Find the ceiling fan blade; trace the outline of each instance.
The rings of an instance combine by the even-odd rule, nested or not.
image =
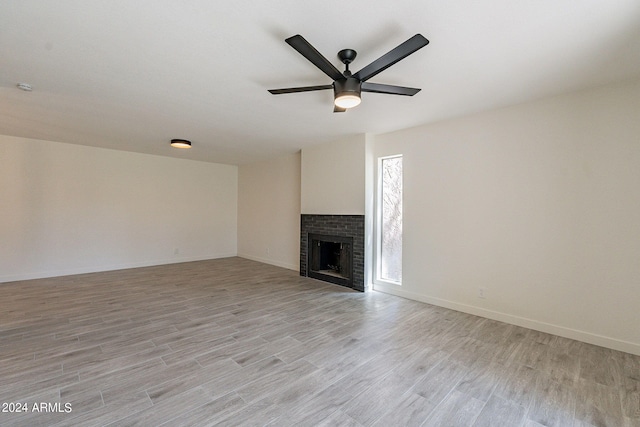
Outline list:
[[[339,112],[345,112],[348,110],[345,108],[339,107],[335,105],[334,104],[334,109],[333,111],[334,113]]]
[[[366,82],[361,83],[361,92],[369,92],[387,94],[399,95],[412,96],[419,92],[422,89],[398,86],[392,85],[381,84]]]
[[[364,82],[374,76],[428,44],[429,42],[425,37],[420,34],[417,34],[406,41],[366,66],[352,76]]]
[[[286,42],[322,71],[334,80],[336,80],[344,78],[343,74],[305,39],[299,35],[295,35],[284,40],[287,41]]]
[[[320,85],[318,86],[310,86],[290,88],[276,89],[270,89],[268,90],[270,93],[275,95],[280,94],[284,94],[301,92],[316,91],[321,90],[332,89],[334,85]]]

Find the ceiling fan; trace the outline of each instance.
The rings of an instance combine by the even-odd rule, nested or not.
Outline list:
[[[291,93],[334,89],[334,112],[343,112],[360,104],[361,100],[361,92],[368,92],[398,95],[412,96],[418,93],[421,89],[367,82],[369,79],[428,44],[428,40],[420,34],[416,34],[401,44],[352,75],[348,65],[355,59],[357,52],[352,49],[344,49],[338,52],[338,57],[345,66],[345,71],[342,73],[306,40],[300,35],[295,35],[286,39],[286,42],[322,71],[334,80],[332,84],[278,89],[270,89],[269,92],[274,95]]]

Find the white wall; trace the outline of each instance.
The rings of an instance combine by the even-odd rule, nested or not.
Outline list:
[[[237,255],[237,167],[21,138],[0,136],[0,282],[222,257]]]
[[[356,215],[365,215],[365,135],[362,134],[328,143],[303,149],[301,163],[301,214]]]
[[[238,227],[238,254],[242,257],[299,271],[300,252],[300,152],[272,160],[239,166]]]
[[[375,286],[388,292],[609,347],[640,354],[640,80],[628,82],[383,135],[375,137],[375,155],[404,154],[404,205],[403,286]],[[478,288],[485,288],[486,299],[478,298]]]

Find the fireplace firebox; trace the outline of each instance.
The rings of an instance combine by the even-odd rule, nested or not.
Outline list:
[[[307,252],[309,258],[307,264],[307,276],[341,285],[351,287],[353,282],[353,238],[349,237],[324,235],[318,234],[309,234],[308,239],[309,248]]]

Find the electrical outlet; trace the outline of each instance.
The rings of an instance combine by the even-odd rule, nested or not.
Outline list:
[[[270,255],[270,249],[268,246],[266,249],[266,255]]]
[[[174,248],[174,255],[178,255],[180,251],[179,248]]]
[[[486,289],[482,287],[481,287],[479,288],[478,289],[478,298],[485,299],[486,297]]]

